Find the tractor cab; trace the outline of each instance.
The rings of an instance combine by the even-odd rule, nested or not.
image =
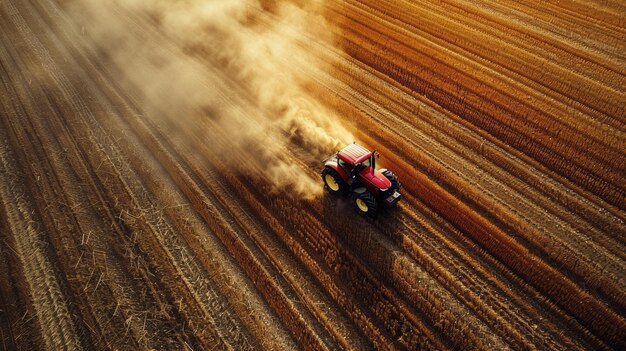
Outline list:
[[[374,154],[362,146],[355,143],[353,143],[338,152],[336,156],[338,165],[342,167],[348,174],[350,179],[354,179],[360,172],[360,171],[373,166],[375,162],[374,159]]]

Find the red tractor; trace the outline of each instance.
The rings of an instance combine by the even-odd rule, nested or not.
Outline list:
[[[358,210],[366,216],[375,217],[380,205],[393,205],[401,198],[398,191],[401,186],[396,176],[390,171],[386,169],[376,170],[375,161],[380,155],[375,151],[371,152],[361,145],[354,143],[348,145],[334,155],[324,161],[325,166],[321,173],[325,186],[328,191],[335,194],[350,194]]]

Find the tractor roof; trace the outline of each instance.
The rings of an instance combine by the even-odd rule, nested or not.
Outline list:
[[[362,162],[369,158],[373,154],[364,147],[355,143],[348,145],[338,152],[338,157],[344,161],[350,164],[357,164]]]

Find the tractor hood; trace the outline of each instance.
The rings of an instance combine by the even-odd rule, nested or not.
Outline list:
[[[378,170],[372,170],[371,167],[369,169],[365,169],[362,173],[363,177],[366,179],[376,187],[382,190],[386,190],[391,186],[391,182]]]

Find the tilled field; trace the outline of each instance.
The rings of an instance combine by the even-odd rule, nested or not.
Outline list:
[[[626,349],[626,5],[620,1],[324,1],[7,0],[0,2],[0,342],[3,349],[235,349],[436,349],[527,350]],[[374,220],[359,216],[348,199],[324,194],[319,162],[353,139],[382,154],[380,162],[400,176],[403,200]]]

